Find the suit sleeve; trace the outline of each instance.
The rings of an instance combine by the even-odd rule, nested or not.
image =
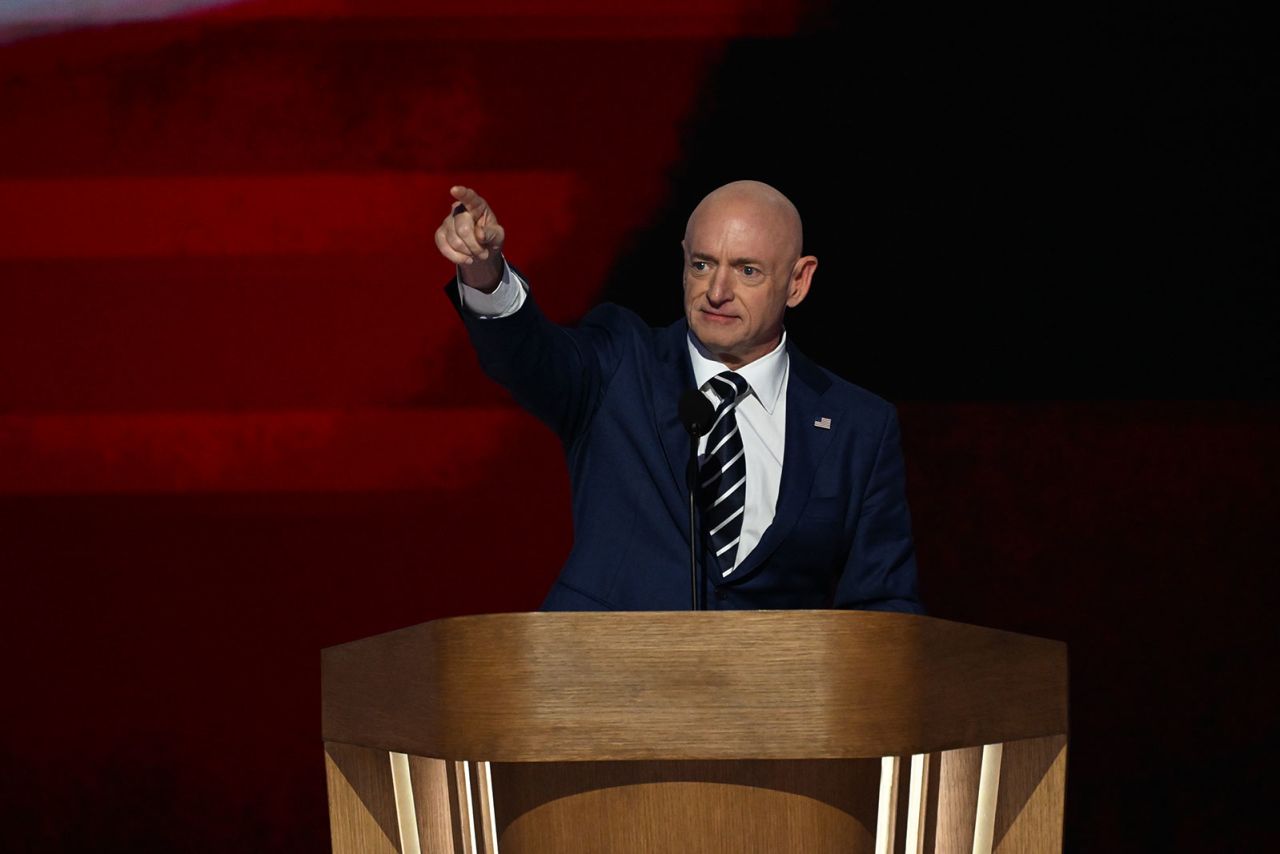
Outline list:
[[[834,608],[924,613],[917,592],[917,573],[909,511],[905,491],[905,469],[901,447],[900,431],[896,412],[890,407],[884,425],[872,470],[862,497],[852,545],[836,589]]]
[[[560,327],[547,319],[530,296],[514,314],[503,317],[479,317],[461,308],[456,284],[451,281],[445,288],[446,294],[463,320],[484,372],[509,391],[516,402],[550,427],[567,446],[586,430],[602,396],[604,387],[616,361],[612,333],[607,325],[593,322],[590,314],[578,330]]]

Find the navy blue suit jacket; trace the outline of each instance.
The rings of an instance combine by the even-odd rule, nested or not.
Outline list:
[[[664,329],[649,328],[633,313],[609,303],[594,309],[576,329],[553,325],[530,299],[508,318],[481,319],[459,309],[485,373],[508,389],[516,401],[557,432],[565,449],[573,496],[574,545],[543,607],[549,610],[687,610],[690,606],[686,471],[690,440],[676,414],[681,393],[694,385],[684,319]],[[708,609],[848,608],[921,612],[896,413],[889,403],[817,366],[789,344],[790,368],[783,472],[775,518],[755,548],[726,580],[716,571],[706,572],[703,600]],[[814,426],[822,418],[830,418],[830,430]],[[457,287],[446,289],[458,309]]]

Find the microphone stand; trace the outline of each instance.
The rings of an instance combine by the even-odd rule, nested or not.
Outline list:
[[[690,452],[686,476],[689,495],[689,543],[691,594],[691,610],[701,610],[699,592],[701,587],[697,556],[698,546],[702,540],[696,522],[696,509],[695,504],[698,482],[697,447],[699,438],[709,431],[714,419],[715,410],[710,401],[695,387],[684,392],[679,403],[679,417],[690,438]]]
[[[699,598],[700,579],[698,570],[697,547],[701,540],[696,522],[695,498],[696,494],[698,470],[697,461],[697,450],[698,436],[691,436],[690,449],[690,457],[686,473],[689,496],[688,508],[689,528],[690,533],[689,540],[690,569],[691,585],[691,610],[701,610]]]

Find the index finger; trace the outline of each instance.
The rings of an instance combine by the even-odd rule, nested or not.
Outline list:
[[[487,211],[487,202],[472,189],[462,186],[453,186],[450,191],[451,195],[460,203],[473,218],[478,218]]]

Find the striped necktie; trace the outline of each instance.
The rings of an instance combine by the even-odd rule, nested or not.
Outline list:
[[[702,525],[724,574],[734,567],[741,532],[745,501],[746,464],[743,444],[734,412],[738,403],[749,390],[747,381],[734,372],[724,371],[708,381],[707,386],[714,390],[721,401],[716,410],[713,425],[707,435],[705,454],[699,468],[699,494],[702,513]]]

